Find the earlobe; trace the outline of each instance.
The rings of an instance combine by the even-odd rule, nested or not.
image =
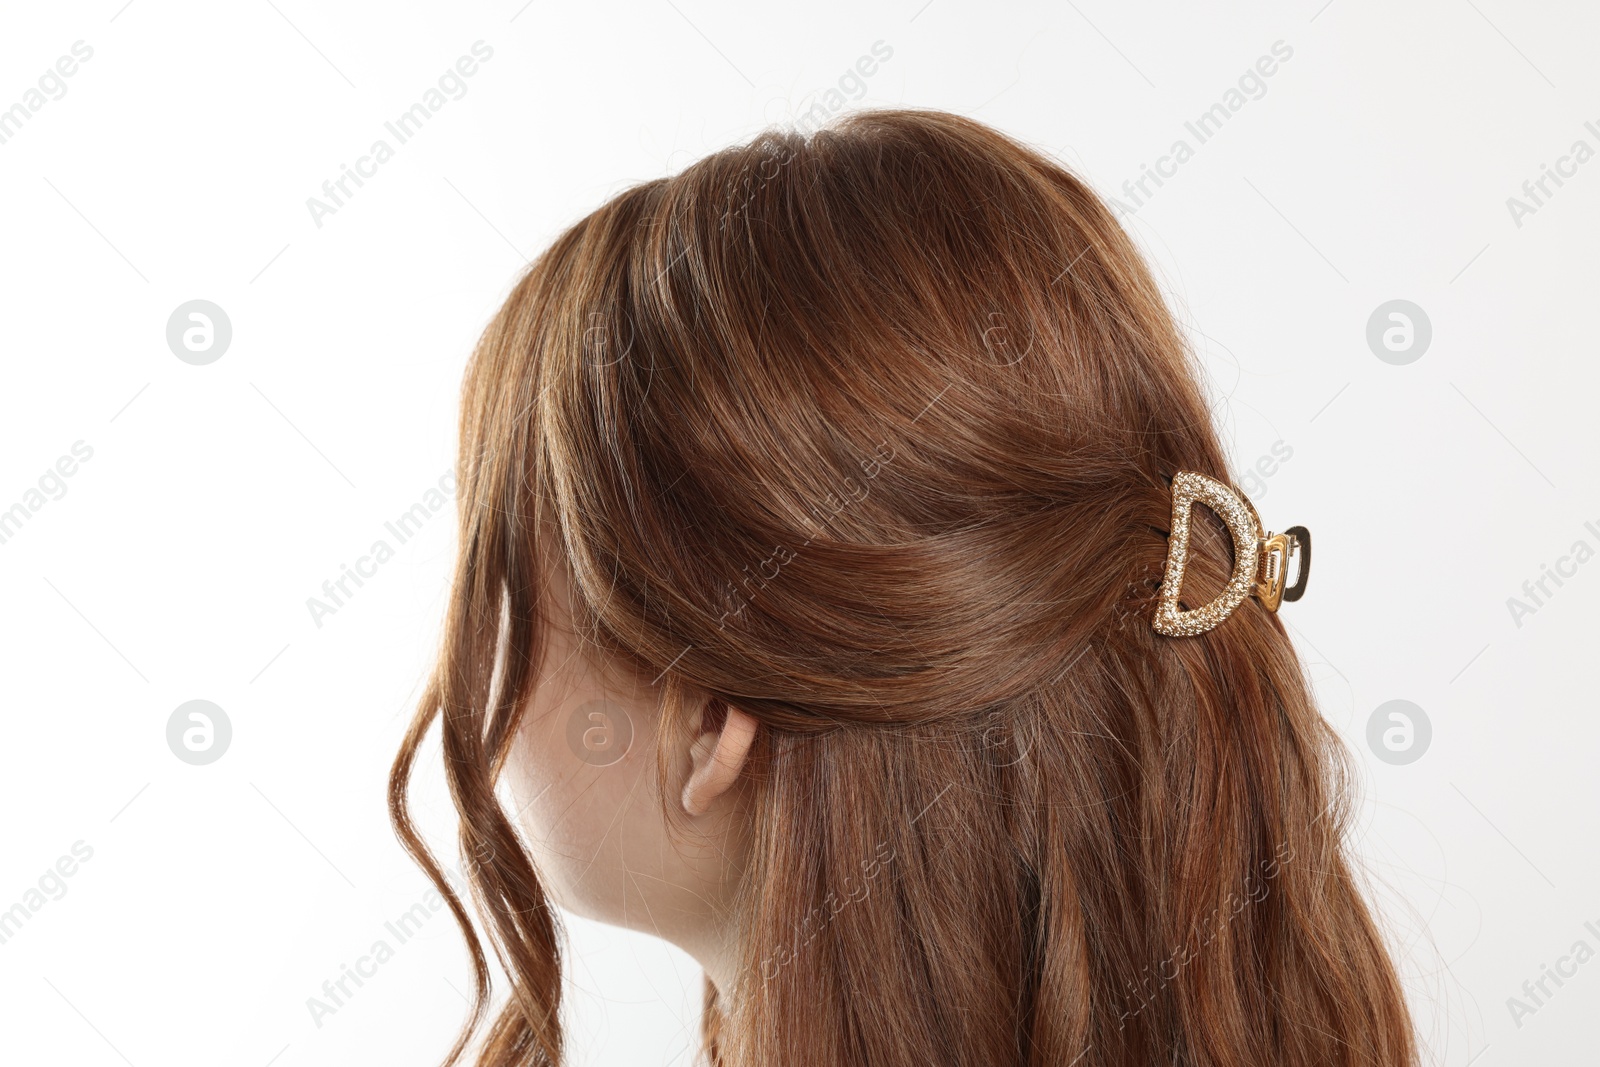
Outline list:
[[[682,806],[688,815],[697,816],[705,813],[715,800],[729,790],[737,779],[746,761],[758,727],[756,720],[737,708],[728,705],[719,730],[703,733],[690,748],[691,773],[682,791]]]

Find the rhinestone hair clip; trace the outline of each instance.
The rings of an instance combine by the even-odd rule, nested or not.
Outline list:
[[[1250,501],[1225,484],[1196,472],[1179,471],[1172,480],[1172,515],[1167,557],[1152,628],[1167,636],[1194,636],[1207,632],[1228,617],[1247,596],[1254,594],[1268,610],[1277,611],[1282,601],[1296,601],[1303,596],[1310,568],[1310,532],[1303,526],[1292,527],[1280,534],[1264,533],[1259,517]],[[1177,607],[1188,553],[1191,507],[1197,501],[1210,507],[1226,524],[1233,539],[1235,560],[1231,578],[1221,594],[1206,605],[1187,611]],[[1285,587],[1290,557],[1298,557],[1298,571],[1293,585]]]

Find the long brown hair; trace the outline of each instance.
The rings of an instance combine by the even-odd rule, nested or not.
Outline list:
[[[449,1064],[481,1035],[480,1065],[560,1063],[558,919],[494,787],[538,675],[542,559],[558,556],[571,570],[582,634],[664,684],[663,737],[680,736],[689,692],[740,707],[763,725],[750,765],[752,860],[740,890],[738,982],[707,993],[704,1032],[709,1058],[728,1067],[1413,1065],[1417,1049],[1399,982],[1342,844],[1347,796],[1343,747],[1316,709],[1282,621],[1251,598],[1204,636],[1164,638],[1149,626],[1167,544],[1172,474],[1188,469],[1233,482],[1190,355],[1138,251],[1100,200],[1063,166],[983,125],[942,112],[862,111],[810,136],[775,131],[622,193],[567,230],[527,271],[481,337],[466,375],[461,412],[459,558],[440,659],[392,770],[389,799],[398,834],[444,895],[469,940],[477,997]],[[437,719],[473,897],[511,991],[485,1035],[491,975],[473,923],[408,817],[407,786],[420,744]],[[1232,566],[1226,528],[1197,510],[1184,601],[1195,607],[1221,589]]]

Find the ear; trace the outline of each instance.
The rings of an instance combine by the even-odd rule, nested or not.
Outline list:
[[[682,792],[682,806],[689,815],[698,816],[708,811],[714,801],[728,791],[736,781],[745,763],[758,728],[756,720],[732,705],[722,704],[725,711],[718,722],[711,706],[706,709],[706,727],[690,747],[691,772]]]

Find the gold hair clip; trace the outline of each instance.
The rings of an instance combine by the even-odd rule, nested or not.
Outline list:
[[[1310,566],[1310,534],[1304,526],[1294,526],[1280,534],[1263,533],[1258,514],[1251,502],[1223,483],[1196,472],[1179,471],[1172,480],[1172,516],[1167,558],[1152,628],[1167,636],[1192,636],[1205,633],[1225,619],[1249,595],[1254,594],[1268,610],[1277,611],[1282,601],[1296,601],[1303,595]],[[1235,552],[1234,571],[1222,593],[1209,603],[1192,610],[1179,610],[1178,601],[1187,558],[1192,505],[1197,501],[1206,504],[1225,522],[1232,536]],[[1294,586],[1285,587],[1290,556],[1298,556],[1299,564]]]

